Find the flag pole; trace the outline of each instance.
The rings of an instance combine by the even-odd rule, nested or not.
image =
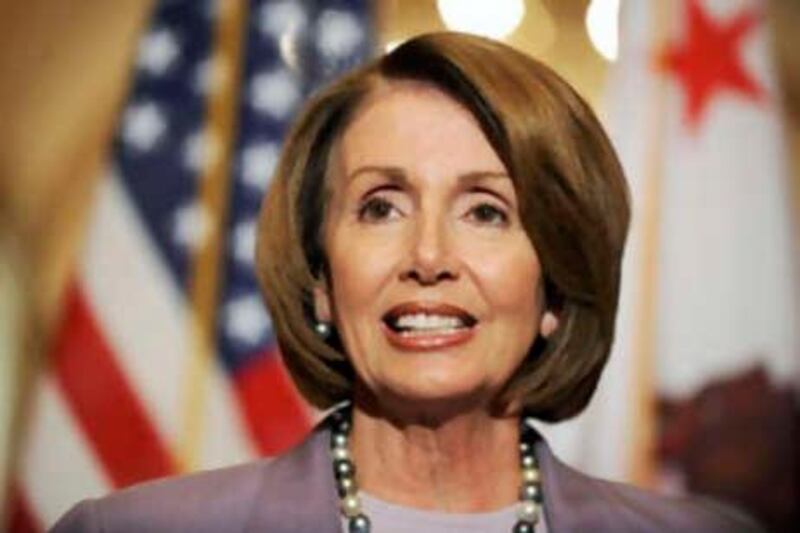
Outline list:
[[[655,448],[657,436],[656,422],[655,363],[656,353],[659,245],[660,219],[660,196],[662,191],[665,123],[665,112],[667,87],[665,77],[659,77],[654,85],[652,117],[646,147],[646,161],[643,192],[641,236],[641,266],[640,285],[637,291],[639,298],[633,337],[634,361],[635,369],[632,375],[632,389],[634,397],[634,420],[630,427],[630,437],[632,444],[632,456],[629,479],[638,486],[653,488],[656,484]],[[656,55],[666,44],[673,17],[670,2],[652,2],[651,19],[652,34],[651,47],[654,62],[658,60]],[[654,63],[651,68],[658,68]]]
[[[222,253],[230,191],[230,165],[236,125],[242,50],[242,31],[246,17],[246,0],[216,1],[217,14],[213,48],[210,67],[209,94],[207,102],[205,126],[203,133],[205,159],[199,180],[199,206],[207,216],[207,227],[191,256],[189,285],[190,315],[190,348],[183,390],[184,397],[182,427],[176,456],[182,469],[191,470],[197,467],[203,426],[203,420],[215,353],[215,332],[217,301],[219,296]]]

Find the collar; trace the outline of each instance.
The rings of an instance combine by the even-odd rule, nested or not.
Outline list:
[[[341,533],[335,482],[331,468],[328,451],[330,434],[325,424],[321,422],[306,440],[292,451],[275,459],[265,468],[262,485],[257,495],[245,531],[279,531],[287,533],[313,531],[321,533]],[[593,501],[593,480],[562,463],[555,457],[544,439],[540,436],[535,448],[541,474],[544,497],[543,509],[550,531],[573,531],[575,524],[573,518],[584,517],[585,503]]]

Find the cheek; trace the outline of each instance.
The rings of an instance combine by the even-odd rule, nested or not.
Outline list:
[[[499,313],[507,314],[512,313],[524,320],[535,323],[543,305],[543,292],[540,267],[537,256],[526,238],[524,242],[520,242],[475,254],[472,262],[478,285],[491,308]]]
[[[398,258],[398,248],[391,238],[376,239],[368,235],[352,235],[353,232],[341,232],[331,236],[329,252],[329,263],[333,285],[334,300],[333,304],[342,321],[352,317],[343,315],[375,304],[378,295],[392,274]]]

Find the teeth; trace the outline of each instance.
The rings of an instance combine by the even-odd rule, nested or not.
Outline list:
[[[397,319],[396,325],[399,329],[428,331],[435,330],[452,330],[466,326],[462,319],[458,317],[449,315],[435,315],[420,313],[415,314],[403,315]]]

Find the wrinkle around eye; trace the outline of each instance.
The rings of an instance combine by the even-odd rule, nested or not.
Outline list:
[[[369,223],[381,223],[393,220],[403,216],[403,212],[390,200],[380,195],[373,195],[366,198],[359,203],[356,214],[359,221]]]
[[[463,220],[480,227],[503,228],[512,226],[518,218],[514,200],[506,197],[503,193],[490,188],[482,187],[472,187],[464,193],[459,201],[460,205],[459,211]]]
[[[469,221],[479,226],[499,228],[505,228],[511,226],[511,217],[507,210],[487,202],[481,202],[471,207],[464,216]],[[478,215],[480,209],[482,213]],[[485,217],[491,217],[490,220]]]
[[[514,198],[513,190],[508,194],[491,187],[479,186],[471,186],[466,192],[471,195],[478,196],[486,195],[498,201],[503,204],[506,209],[516,209],[516,201]],[[511,198],[507,197],[511,195]]]

